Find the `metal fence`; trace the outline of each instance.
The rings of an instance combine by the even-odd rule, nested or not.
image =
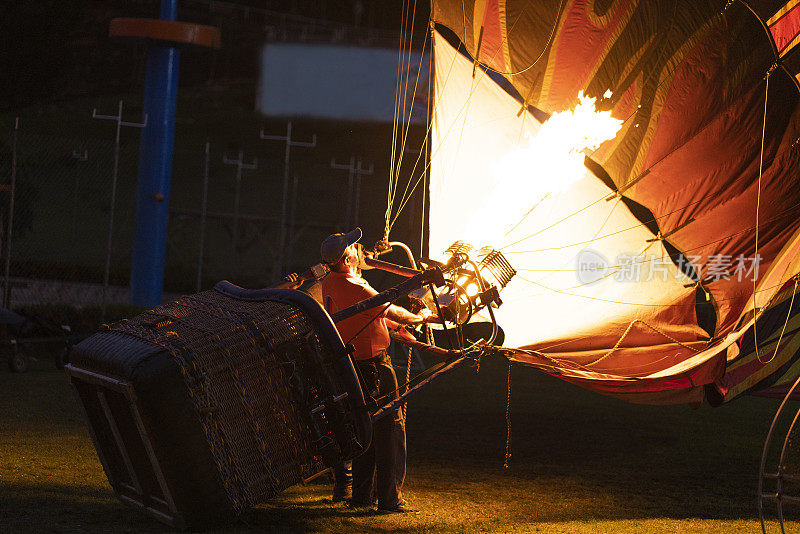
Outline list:
[[[293,129],[284,121],[264,122],[254,117],[249,123],[207,128],[208,136],[192,129],[192,115],[179,115],[174,156],[164,283],[165,299],[207,288],[223,278],[246,287],[266,287],[286,274],[319,262],[319,244],[326,235],[360,224],[367,230],[366,240],[379,238],[385,204],[389,146],[381,143],[370,129],[349,143],[342,140],[342,128],[326,123],[317,139],[312,125]],[[16,128],[13,117],[0,117],[0,259],[4,307],[13,309],[45,305],[100,308],[128,302],[138,166],[141,111],[136,102],[122,106],[106,98],[97,100],[94,111],[82,101],[37,115],[22,116]],[[412,203],[407,221],[411,224],[419,207]]]

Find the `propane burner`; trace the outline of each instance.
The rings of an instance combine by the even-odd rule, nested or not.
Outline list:
[[[488,306],[496,308],[502,304],[499,293],[517,273],[499,250],[488,247],[478,249],[463,241],[456,241],[445,252],[445,256],[449,256],[445,263],[425,259],[421,262],[439,267],[445,276],[445,285],[435,289],[435,300],[431,288],[423,288],[408,295],[417,302],[419,308],[425,307],[435,313],[440,312],[443,319],[458,325],[465,324],[478,311]]]

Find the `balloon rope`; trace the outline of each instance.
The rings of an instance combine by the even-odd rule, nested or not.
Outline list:
[[[386,225],[385,228],[387,229],[392,208],[394,187],[393,180],[393,172],[396,155],[396,146],[399,117],[399,112],[400,92],[402,76],[402,69],[405,46],[405,37],[407,9],[407,1],[404,0],[402,7],[401,25],[400,34],[400,41],[398,49],[398,58],[396,84],[391,151],[390,153],[389,180],[387,194],[387,210],[385,216]],[[388,230],[385,231],[385,237],[388,237]]]
[[[511,456],[511,417],[510,413],[511,403],[511,387],[512,389],[511,374],[512,364],[510,360],[508,362],[507,387],[506,421],[507,428],[506,445],[504,464],[503,465],[504,469],[509,469]]]
[[[407,353],[406,376],[406,383],[404,389],[404,393],[408,393],[411,376],[411,369],[412,351],[412,347],[407,347]],[[404,422],[407,418],[407,403],[404,403],[401,409]]]
[[[403,120],[406,121],[403,134],[397,159],[395,169],[393,169],[394,179],[394,186],[393,199],[396,197],[397,187],[400,177],[400,170],[404,155],[413,112],[417,93],[419,79],[421,75],[425,48],[428,42],[429,31],[425,37],[420,55],[420,59],[414,84],[410,108],[407,115],[405,111],[405,104],[404,102]],[[415,170],[423,151],[421,146],[410,176],[402,196],[401,197],[401,202],[405,199]],[[409,56],[409,64],[406,69],[410,72],[410,53]],[[422,144],[427,146],[427,135]],[[407,92],[407,86],[404,92]],[[390,223],[389,229],[392,228]]]
[[[505,76],[514,76],[522,74],[534,67],[542,58],[550,46],[562,15],[563,13],[564,4],[565,0],[561,0],[560,6],[548,39],[536,59],[528,66],[518,71],[510,72],[505,72],[494,69],[485,64],[481,64],[486,69]],[[522,15],[528,7],[526,6],[522,11],[518,17]]]
[[[400,206],[397,211],[397,215],[391,220],[391,213],[393,206],[394,199],[392,198],[386,214],[389,229],[390,231],[395,221],[404,207],[407,199],[401,199]],[[438,147],[432,153],[428,153],[428,160],[408,195],[412,195],[430,167],[431,156],[438,151]],[[433,123],[432,117],[436,115],[436,111],[438,107],[438,99],[434,98],[433,105],[433,111],[429,114],[428,121],[428,125],[425,136],[426,141],[431,134]],[[444,89],[448,82],[457,58],[458,53],[456,52],[440,89],[440,91]],[[422,156],[422,150],[420,152],[410,174],[409,182],[413,179],[413,175]],[[433,49],[434,44],[432,35],[430,40],[431,54],[435,53]],[[436,95],[436,88],[434,83],[430,93]],[[468,103],[473,93],[470,93],[467,103],[462,106],[462,110]],[[452,128],[452,124],[445,133],[445,138]],[[434,34],[432,29],[431,34]]]
[[[388,224],[386,234],[390,231],[405,206],[410,199],[431,164],[431,158],[427,163],[408,194],[404,195],[395,216],[391,218],[391,208],[387,212],[387,221],[391,220]],[[466,117],[467,110],[475,90],[482,79],[488,74],[482,63],[481,78],[474,81],[466,102],[462,106],[457,116],[463,111]],[[500,45],[489,60],[493,60],[506,43],[509,34],[514,28],[524,12],[524,9],[516,18]],[[454,56],[453,63],[450,68],[451,71],[459,52],[456,48]],[[450,133],[455,123],[452,123],[449,127],[444,136],[445,137]],[[436,154],[441,144],[430,153],[430,158]],[[413,178],[413,174],[416,167],[416,162],[409,178],[409,185]],[[433,121],[429,120],[428,132],[430,132]],[[437,102],[434,102],[434,113],[435,113]],[[449,70],[447,78],[449,78],[450,72]],[[462,123],[462,134],[464,125]],[[459,147],[460,145],[460,136],[459,138]],[[444,80],[446,85],[447,79]],[[418,155],[417,161],[420,160]],[[456,153],[459,152],[457,148]]]
[[[769,81],[774,66],[767,72],[766,79],[764,105],[764,110],[762,126],[760,157],[759,166],[757,199],[755,219],[755,240],[754,263],[758,261],[759,219],[761,187],[763,168],[763,159],[766,128]],[[762,361],[759,353],[757,337],[757,323],[755,320],[758,314],[756,299],[757,291],[757,276],[753,276],[753,319],[754,317],[753,330],[754,344],[756,356],[759,362],[763,364],[768,363]]]
[[[577,293],[569,293],[566,289],[576,289],[592,283],[591,282],[568,288],[561,290],[555,289],[525,278],[518,273],[515,277],[525,282],[542,288],[548,291],[573,297],[583,298],[588,300],[641,307],[657,307],[661,308],[670,307],[684,307],[684,304],[660,304],[621,301],[594,297]],[[716,303],[736,300],[740,298],[743,294],[738,294],[725,298],[715,298]],[[785,283],[783,282],[768,287],[762,288],[762,292],[768,290],[782,287]],[[531,294],[526,296],[530,298],[547,294],[545,293]],[[686,295],[681,293],[673,302],[679,300]]]
[[[794,287],[788,310],[786,319],[777,342],[774,352],[770,359],[764,362],[759,359],[759,362],[765,365],[769,363],[776,357],[785,331],[792,313],[793,304],[797,289],[800,279],[796,275],[794,278]],[[754,321],[753,327],[755,332],[756,325]],[[758,358],[758,352],[757,355]]]
[[[431,78],[433,74],[433,28],[430,32],[429,68],[428,69],[428,91],[426,111],[426,122],[431,123],[431,103],[433,99],[433,81]],[[426,203],[429,184],[423,183],[422,194],[422,201],[420,227],[420,256],[425,255],[424,246],[425,222]],[[428,130],[425,136],[424,143],[425,161],[429,161],[431,142],[430,130]],[[409,184],[419,160],[419,155],[409,177]],[[428,175],[427,171],[422,173],[423,178]]]
[[[628,231],[637,229],[676,213],[685,211],[688,208],[712,197],[721,194],[718,192],[713,192],[705,196],[686,205],[661,215],[629,227],[597,237],[587,241],[580,241],[554,247],[549,247],[538,249],[518,251],[507,251],[507,248],[535,236],[541,231],[499,248],[505,254],[542,252],[552,250],[559,250],[575,246],[588,244],[594,241],[619,234]],[[532,212],[538,203],[531,209]],[[544,197],[543,199],[538,202],[544,201]],[[509,232],[513,231],[513,227]]]
[[[709,126],[712,123],[709,121],[704,124],[701,129],[683,142],[668,152],[658,160],[654,162],[651,166],[644,170],[633,180],[628,182],[628,186],[632,185],[632,183],[637,182],[649,175],[648,171],[660,163],[674,152],[681,148]],[[600,199],[575,212],[570,214],[546,228],[543,229],[533,235],[537,234],[567,220],[602,200]],[[662,81],[656,86],[656,89],[660,88],[664,83],[671,80],[671,76],[677,69],[679,65],[676,65],[669,73],[668,75],[663,77]],[[641,111],[638,109],[632,113],[623,121],[626,122],[638,114]],[[420,176],[417,180],[411,191],[412,195],[423,176]],[[492,70],[482,64],[482,71]],[[511,32],[519,19],[518,17],[511,29],[507,33]],[[433,151],[433,156],[437,152],[439,147],[437,146]],[[737,101],[733,98],[729,106]],[[430,160],[425,168],[426,171],[430,165]],[[434,114],[436,109],[436,101],[434,104]],[[461,41],[466,43],[466,37]],[[446,137],[450,130],[444,135]],[[620,193],[625,189],[620,189]],[[402,210],[402,205],[398,213]],[[466,36],[466,28],[464,32]],[[462,2],[462,9],[463,7],[463,0]],[[468,96],[471,97],[472,93]],[[467,102],[469,102],[469,97]]]
[[[616,208],[619,204],[621,202],[621,198],[617,198],[602,223],[597,229],[597,230],[592,238],[589,242],[590,243],[594,242],[603,230],[610,219]],[[577,251],[571,258],[565,262],[561,264],[560,268],[564,268],[575,260],[581,253],[581,251]],[[551,277],[553,273],[542,276],[538,280],[536,280],[540,282]]]
[[[404,131],[395,163],[395,167],[390,171],[394,173],[394,190],[392,194],[394,199],[396,195],[399,179],[400,169],[404,155],[406,142],[410,125],[416,91],[420,75],[423,56],[428,33],[426,32],[416,76],[412,98],[407,115],[406,114],[406,109],[408,89],[411,71],[410,72],[414,26],[414,21],[416,14],[417,1],[414,0],[413,8],[410,20],[410,32],[408,40],[408,52],[405,66],[403,88],[401,97],[403,101],[403,107],[401,117],[402,122],[399,127]],[[388,239],[388,231],[386,235]]]
[[[698,245],[694,247],[683,250],[684,257],[689,252],[699,250],[711,245],[724,241],[741,234],[747,233],[754,230],[755,226],[750,226],[732,234],[727,235],[713,241]],[[504,255],[536,253],[539,252],[553,250],[558,250],[591,242],[596,240],[584,241],[558,247],[552,247],[540,249],[508,251],[501,249]],[[800,203],[796,203],[772,217],[763,221],[765,223],[775,221],[788,215],[800,209]],[[581,269],[517,269],[518,271],[539,272],[577,272]],[[633,265],[649,263],[650,259],[643,257],[641,261],[636,261],[628,262],[623,265],[610,265],[609,268],[619,268]],[[638,225],[596,238],[601,239],[606,237],[610,237],[619,233],[637,228],[642,225]]]
[[[655,327],[649,324],[645,321],[641,319],[634,319],[628,326],[618,341],[613,348],[595,360],[584,364],[583,365],[587,367],[597,364],[605,359],[618,350],[618,349],[631,330],[634,324],[638,322],[642,324],[658,334],[683,347],[696,353],[701,351],[681,342]]]
[[[648,167],[640,171],[638,175],[631,180],[624,186],[617,191],[622,194],[631,186],[652,175],[651,170],[684,147],[688,145],[696,137],[707,129],[714,122],[708,119],[696,132],[679,144],[674,147],[659,158]],[[599,199],[555,222],[550,225],[522,238],[515,242],[504,246],[501,250],[513,245],[531,238],[560,224],[574,216],[600,202]],[[732,99],[730,103],[723,111],[727,112],[736,102],[736,99]],[[696,202],[699,202],[719,193],[720,192],[714,192]],[[633,112],[625,121],[626,122],[637,113]],[[776,154],[776,156],[792,148],[790,147]],[[692,207],[693,203],[685,207]],[[604,198],[609,197],[606,194]]]

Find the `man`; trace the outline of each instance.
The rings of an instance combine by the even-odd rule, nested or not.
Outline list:
[[[353,483],[351,507],[372,506],[377,498],[378,512],[401,513],[412,511],[403,499],[401,491],[404,477],[406,452],[405,425],[402,412],[398,407],[374,424],[372,442],[368,450],[352,462]],[[341,321],[336,326],[345,344],[351,344],[354,349],[353,356],[363,378],[365,392],[377,398],[387,396],[398,397],[397,379],[389,357],[386,352],[390,342],[387,320],[404,325],[415,325],[439,319],[429,314],[418,315],[395,305],[382,305]],[[345,234],[334,234],[325,239],[321,246],[322,260],[331,267],[331,272],[322,279],[322,293],[329,313],[341,310],[378,294],[361,275],[359,245],[362,233],[359,227]],[[290,282],[295,275],[289,275],[286,280]]]

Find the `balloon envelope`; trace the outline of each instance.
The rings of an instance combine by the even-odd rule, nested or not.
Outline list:
[[[519,272],[502,293],[504,303],[496,315],[506,334],[505,346],[518,349],[511,359],[533,365],[594,390],[636,402],[667,403],[700,401],[709,387],[717,396],[731,398],[755,385],[791,376],[791,365],[798,357],[793,334],[767,329],[761,339],[754,321],[783,302],[783,320],[794,315],[794,305],[786,305],[798,267],[800,192],[797,187],[800,129],[795,45],[800,28],[800,9],[782,2],[723,2],[628,1],[437,0],[433,1],[435,80],[432,124],[430,254],[440,253],[456,240],[487,240],[502,252]],[[532,150],[558,113],[575,109],[582,93],[595,99],[595,107],[619,121],[619,130],[580,154],[585,163],[577,174],[552,158],[554,150]],[[746,336],[757,338],[759,350],[739,350]],[[733,379],[733,370],[743,365],[748,371]],[[541,110],[554,116],[541,125]]]

